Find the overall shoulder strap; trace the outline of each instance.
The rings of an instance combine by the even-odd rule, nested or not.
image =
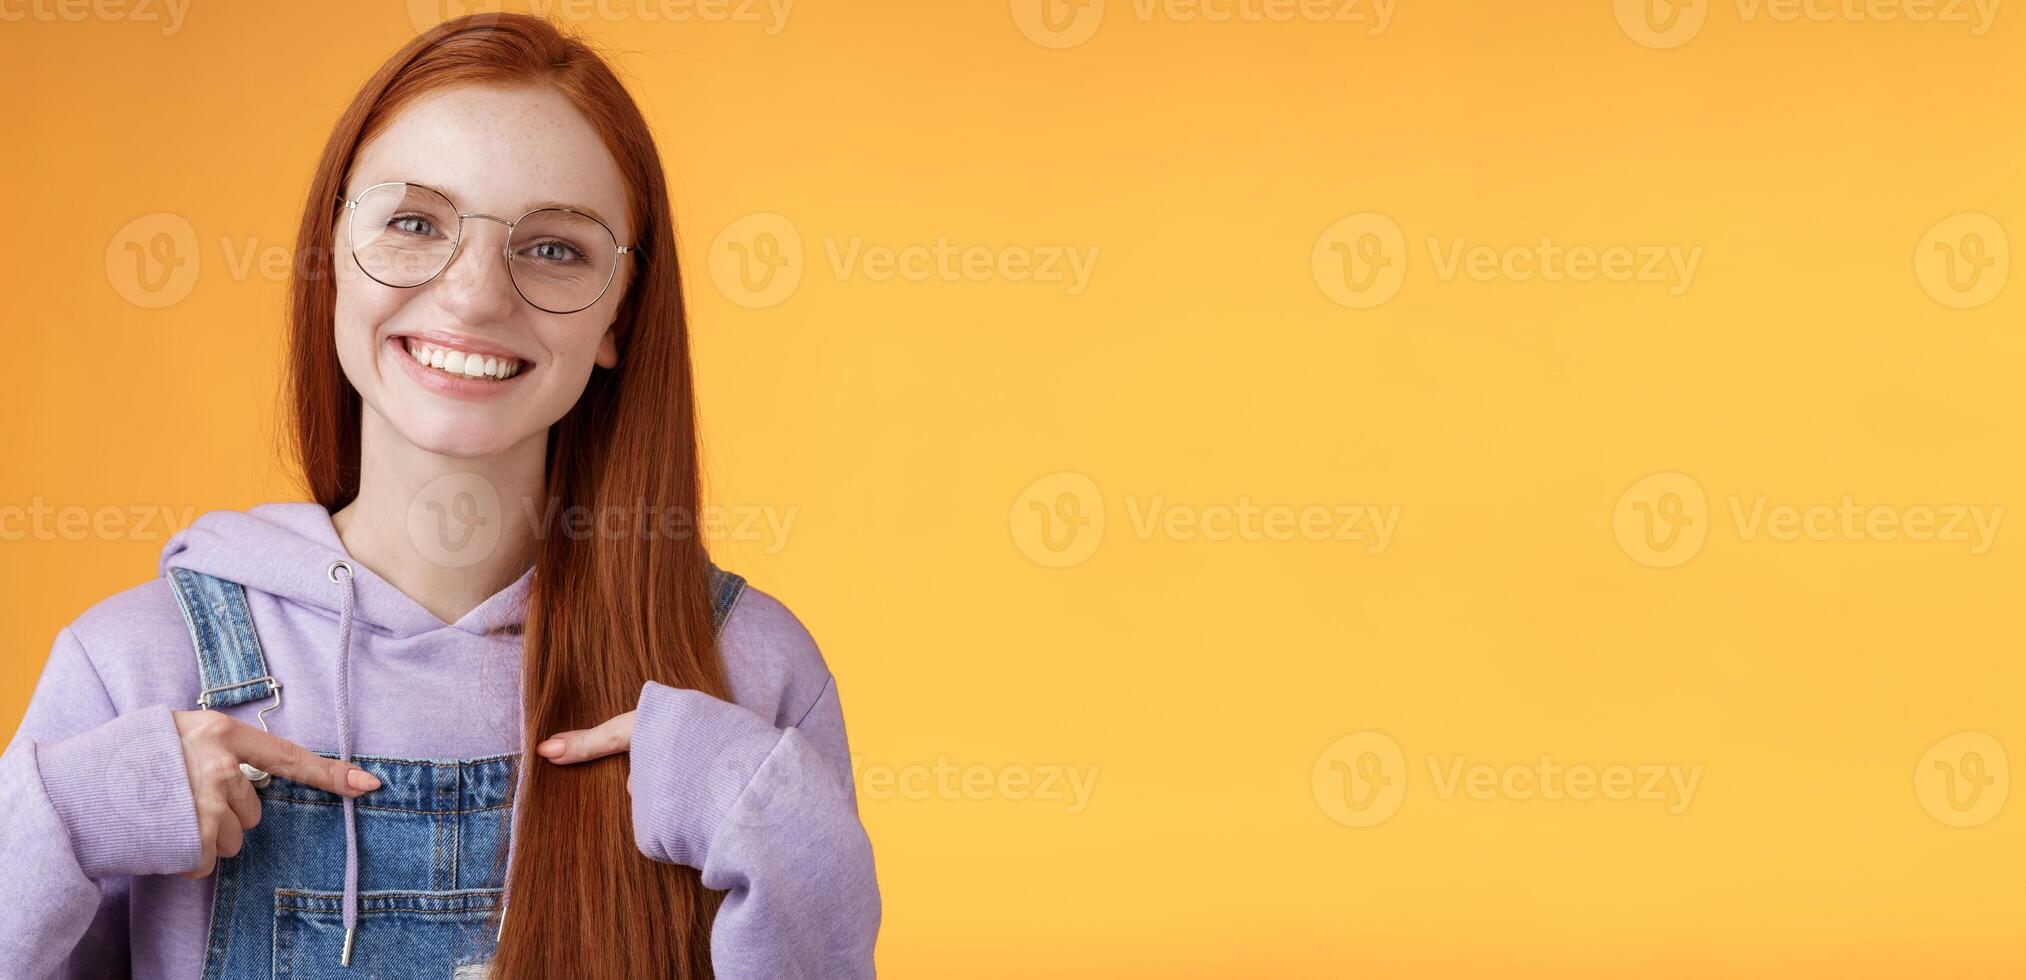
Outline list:
[[[191,633],[196,653],[201,689],[198,701],[199,708],[214,709],[275,697],[280,685],[269,675],[260,643],[252,624],[244,589],[238,584],[181,567],[169,569],[170,585]]]
[[[712,628],[714,636],[720,636],[734,606],[746,587],[746,580],[736,574],[727,572],[712,564],[709,568],[710,587],[713,598]]]

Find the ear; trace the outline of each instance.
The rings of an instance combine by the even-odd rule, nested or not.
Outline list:
[[[609,369],[616,367],[618,360],[616,337],[614,330],[608,328],[601,338],[593,361],[597,366]]]

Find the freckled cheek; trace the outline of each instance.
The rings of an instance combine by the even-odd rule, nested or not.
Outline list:
[[[407,297],[370,281],[362,281],[356,269],[350,282],[341,270],[336,289],[334,307],[334,340],[342,359],[360,367],[368,367],[376,361],[382,326],[390,322]]]

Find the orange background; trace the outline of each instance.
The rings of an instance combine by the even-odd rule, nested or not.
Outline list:
[[[1842,531],[1785,540],[1733,511],[1852,502],[1902,529],[1924,508],[2026,506],[2017,441],[2026,411],[2026,287],[2001,288],[2026,225],[2026,15],[2004,7],[1980,36],[1966,22],[1877,22],[1821,0],[1793,20],[1745,0],[1690,4],[1671,36],[1606,1],[1397,3],[1388,23],[1244,17],[1181,18],[1186,7],[979,2],[796,3],[778,25],[728,19],[670,0],[542,5],[611,50],[657,130],[678,197],[714,501],[794,519],[785,539],[720,541],[718,560],[780,597],[811,627],[840,681],[886,908],[878,961],[886,976],[2016,976],[2026,972],[2026,800],[2003,801],[2026,739],[2018,615],[2026,516],[2009,511],[1983,542]],[[12,380],[0,390],[0,719],[18,720],[55,632],[94,602],[152,575],[166,528],[21,532],[30,506],[186,515],[296,496],[274,450],[283,278],[242,260],[287,252],[314,156],[355,86],[414,31],[457,9],[410,5],[195,3],[173,31],[143,8],[0,0],[7,333]],[[1534,764],[1702,767],[1682,812],[1661,801],[1444,795],[1431,766]],[[1448,248],[1531,246],[1700,248],[1688,283],[1442,274]],[[861,246],[983,245],[993,257],[1064,245],[1097,256],[1084,286],[1003,275],[891,277],[833,260]],[[1239,504],[1400,508],[1388,545],[1281,534],[1213,539],[1186,529]],[[936,765],[1096,773],[1084,805],[1003,791],[872,792],[864,774]],[[770,293],[741,294],[734,261],[786,243],[776,214],[803,245]],[[1386,297],[1327,281],[1345,253],[1398,273]],[[1937,245],[1986,260],[1966,290],[1936,271]],[[1363,213],[1385,215],[1400,239],[1324,233]],[[140,279],[145,254],[186,263],[158,290]],[[1959,811],[1935,779],[1985,779]],[[1931,746],[1968,731],[1981,764]],[[1354,807],[1393,787],[1390,817]]]

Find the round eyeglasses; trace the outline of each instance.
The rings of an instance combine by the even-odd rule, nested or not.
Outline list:
[[[620,255],[637,254],[637,246],[620,246],[610,229],[596,217],[565,207],[536,208],[511,221],[491,214],[459,211],[444,194],[421,184],[387,182],[364,188],[355,199],[339,198],[349,212],[347,233],[352,254],[359,268],[378,283],[397,288],[413,288],[430,282],[449,266],[459,247],[465,218],[494,220],[507,226],[508,234],[504,255],[512,284],[524,300],[546,313],[565,314],[578,312],[598,303],[615,278]]]

